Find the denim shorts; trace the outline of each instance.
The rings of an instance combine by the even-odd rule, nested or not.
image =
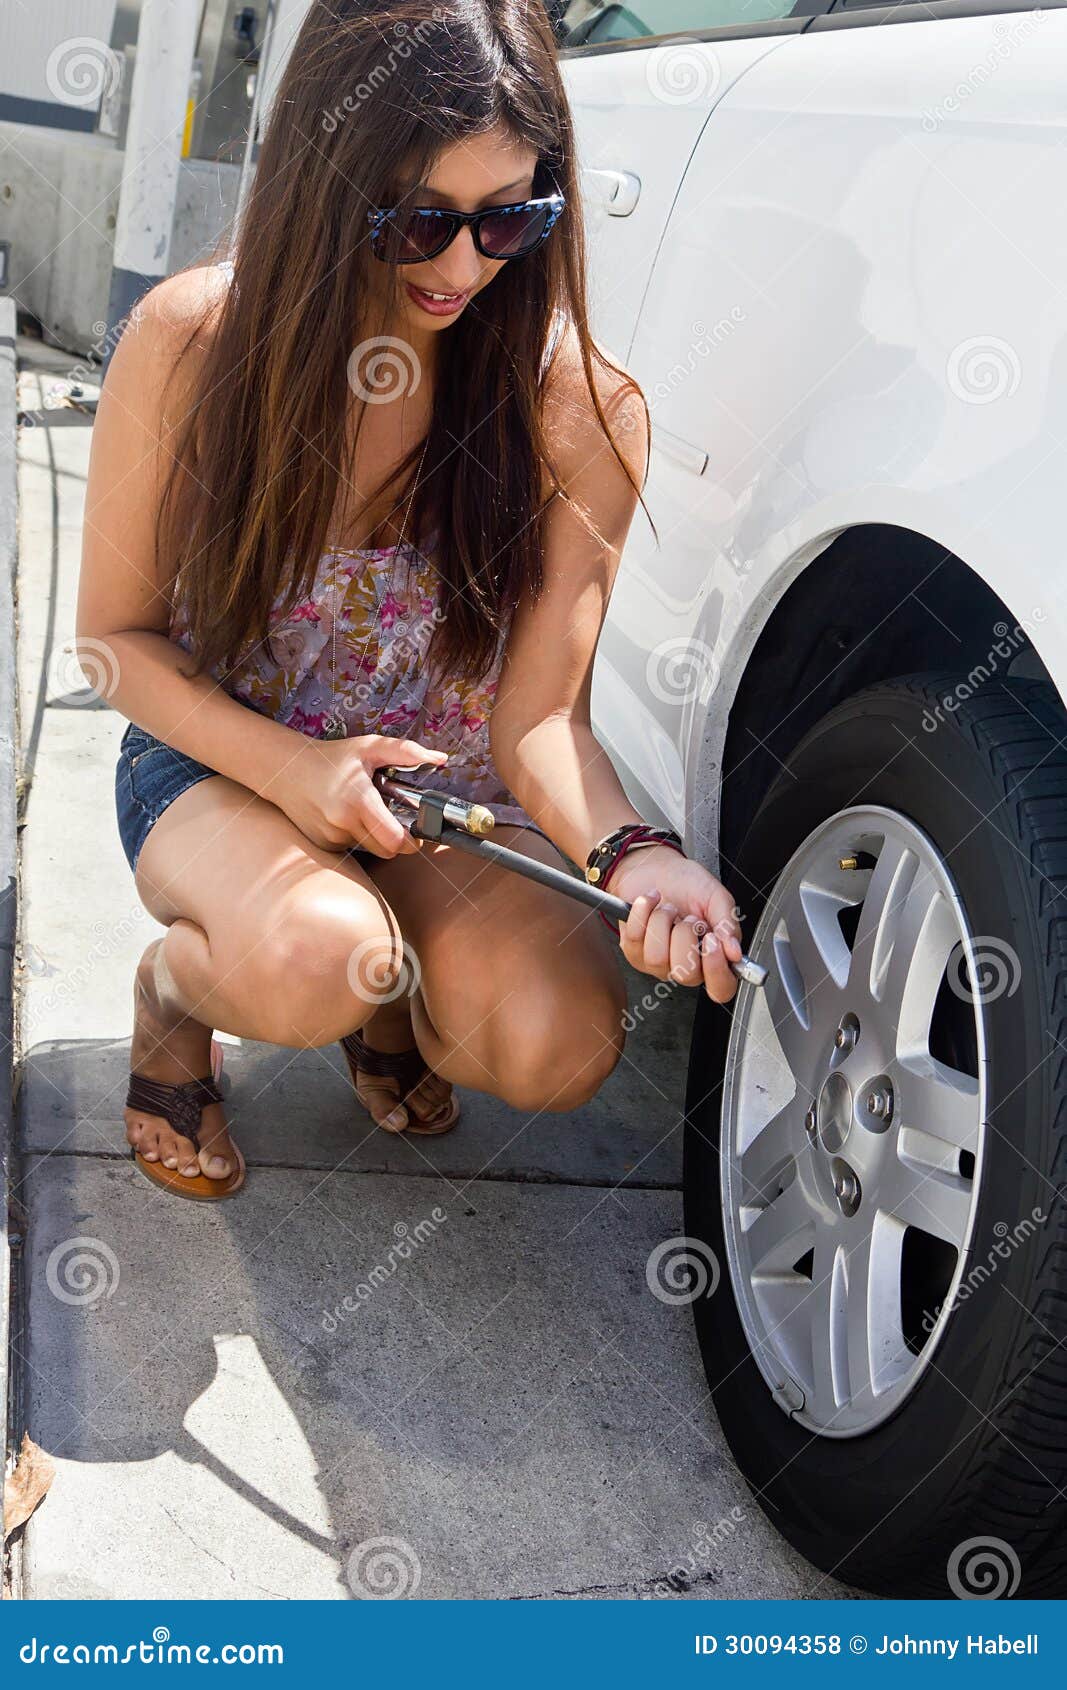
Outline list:
[[[135,870],[141,850],[151,828],[171,803],[190,787],[218,772],[175,749],[131,722],[123,733],[116,769],[115,788],[117,821],[120,840],[131,869]],[[374,853],[354,847],[347,853],[366,869],[379,860]]]
[[[123,733],[116,770],[115,790],[118,831],[127,859],[134,870],[147,835],[164,810],[187,789],[217,772],[168,745],[131,722]]]

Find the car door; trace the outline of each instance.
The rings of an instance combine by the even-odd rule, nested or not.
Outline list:
[[[563,71],[574,115],[589,248],[588,281],[592,333],[605,350],[642,378],[631,357],[653,269],[692,157],[718,105],[751,69],[802,31],[824,0],[747,0],[633,0],[633,7],[572,0],[557,23]],[[706,706],[711,676],[695,672],[690,634],[694,619],[693,592],[672,576],[677,538],[658,552],[648,522],[638,510],[598,647],[592,690],[593,723],[635,805],[650,819],[686,829],[684,748],[693,711]],[[672,521],[687,520],[695,538],[717,493],[684,439],[669,437],[661,393],[646,390],[653,418],[655,519],[659,528],[665,481]],[[688,319],[676,325],[694,360],[702,358],[708,325]]]
[[[807,16],[791,16],[794,0],[635,0],[634,8],[572,0],[557,22],[563,73],[575,120],[578,159],[589,250],[588,277],[592,331],[608,352],[626,361],[652,267],[678,189],[701,132],[716,104],[748,69],[808,21]],[[819,0],[800,0],[809,13]],[[723,26],[743,25],[723,36]]]

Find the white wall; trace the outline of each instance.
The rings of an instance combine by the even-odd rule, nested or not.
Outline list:
[[[96,90],[88,109],[97,109],[101,83],[100,56],[93,47],[106,48],[110,40],[117,0],[34,0],[27,4],[5,2],[0,8],[0,94],[22,99],[76,106]],[[79,69],[69,51],[60,58],[57,51],[65,43],[80,43],[83,51]],[[56,83],[64,62],[68,66],[64,82]],[[51,76],[48,61],[55,54]]]

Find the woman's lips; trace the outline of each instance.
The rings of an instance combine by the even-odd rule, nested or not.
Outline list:
[[[409,282],[405,284],[410,297],[415,303],[430,314],[440,316],[447,316],[457,313],[467,301],[468,294],[458,294],[446,299],[438,300],[431,297],[431,291],[442,291],[440,290],[424,290]]]

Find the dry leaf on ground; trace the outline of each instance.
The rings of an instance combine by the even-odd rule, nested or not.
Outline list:
[[[4,1539],[28,1520],[51,1486],[56,1470],[51,1457],[31,1440],[25,1431],[16,1467],[6,1480],[3,1495]]]

